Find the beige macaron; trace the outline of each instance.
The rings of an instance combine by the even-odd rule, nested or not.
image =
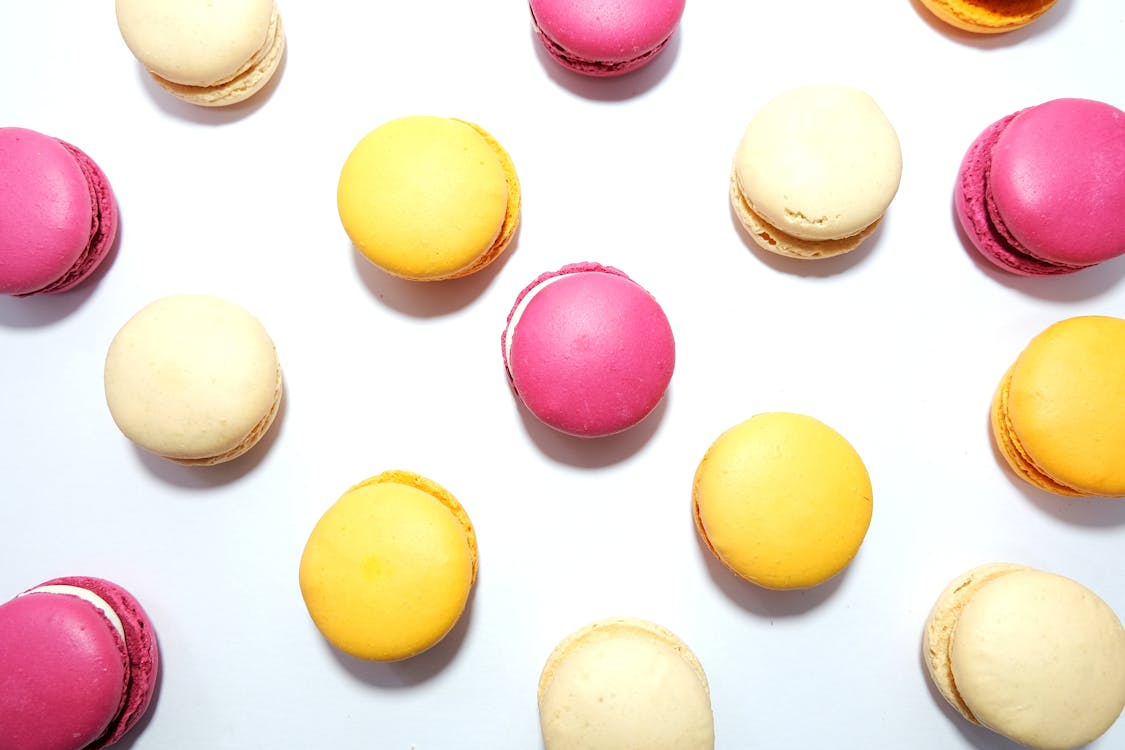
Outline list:
[[[113,338],[105,360],[104,375],[105,394],[110,413],[122,433],[140,447],[177,463],[209,466],[241,456],[260,440],[275,419],[282,395],[281,369],[273,342],[260,322],[240,306],[216,297],[201,295],[172,295],[149,304],[129,320]]]
[[[856,88],[832,84],[814,84],[787,90],[765,104],[752,118],[735,152],[730,183],[730,199],[734,212],[755,243],[767,251],[794,258],[811,259],[831,257],[854,250],[873,232],[898,190],[902,167],[900,143],[894,128],[870,95]]]
[[[116,0],[116,17],[122,37],[133,54],[145,67],[159,85],[184,101],[203,106],[225,106],[244,100],[262,88],[277,72],[285,47],[285,32],[274,0],[225,0],[219,3],[208,0]]]
[[[715,742],[709,687],[702,665],[686,644],[662,626],[636,618],[617,617],[600,620],[584,626],[562,640],[549,655],[539,680],[538,701],[541,727],[545,750],[713,750]]]
[[[924,628],[923,655],[930,676],[943,697],[965,718],[1021,744],[1042,750],[1068,750],[1091,742],[1109,729],[1125,706],[1125,631],[1113,610],[1093,592],[1069,578],[1012,563],[992,563],[973,568],[952,581],[940,595]]]

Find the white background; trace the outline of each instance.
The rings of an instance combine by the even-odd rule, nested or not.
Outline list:
[[[541,664],[559,639],[590,620],[621,614],[653,619],[679,634],[697,653],[711,680],[718,748],[1009,748],[1013,745],[956,717],[929,686],[919,657],[920,632],[932,602],[951,577],[979,563],[1009,559],[1077,578],[1125,614],[1125,501],[1057,499],[1016,482],[992,448],[986,423],[991,395],[1003,372],[1030,338],[1053,321],[1076,314],[1125,314],[1125,258],[1068,277],[1024,280],[992,269],[970,253],[951,216],[951,190],[961,154],[980,130],[1006,113],[1059,96],[1091,97],[1125,107],[1122,73],[1125,5],[1107,0],[1063,0],[1028,29],[993,38],[971,37],[935,22],[917,2],[689,2],[678,36],[650,68],[617,80],[586,80],[560,70],[536,46],[524,2],[282,2],[289,51],[273,84],[251,101],[218,111],[183,105],[150,82],[119,36],[109,0],[0,1],[0,124],[34,128],[84,148],[110,176],[123,216],[117,251],[89,283],[60,297],[0,300],[0,601],[53,576],[88,573],[121,582],[143,602],[158,631],[165,663],[152,711],[122,746],[141,748],[539,749],[535,694]],[[350,485],[392,467],[419,472],[444,485],[464,503],[479,533],[481,569],[471,604],[456,629],[432,651],[398,664],[362,663],[333,651],[310,623],[297,586],[298,558],[315,520]],[[863,456],[874,482],[874,516],[864,547],[844,574],[812,591],[765,592],[728,574],[699,546],[689,512],[692,475],[709,442],[733,424],[770,409],[809,413],[841,431]],[[512,154],[524,191],[522,225],[510,251],[485,271],[460,281],[420,285],[387,277],[356,254],[337,220],[334,189],[344,158],[366,131],[406,114],[452,115],[485,126]],[[279,348],[287,390],[278,423],[254,452],[226,466],[188,469],[142,453],[117,432],[103,401],[101,367],[111,336],[143,305],[173,292],[214,293],[240,303],[263,321]],[[898,131],[905,160],[901,187],[880,229],[856,253],[817,263],[767,257],[748,245],[726,203],[730,158],[747,121],[765,101],[789,86],[822,81],[849,83],[871,92]],[[586,259],[618,266],[657,296],[673,324],[679,359],[667,399],[647,421],[621,436],[585,443],[544,429],[510,395],[498,341],[515,294],[538,273]],[[1125,747],[1125,720],[1095,746]]]

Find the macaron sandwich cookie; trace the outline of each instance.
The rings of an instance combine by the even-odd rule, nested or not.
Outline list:
[[[280,15],[273,0],[116,0],[116,16],[120,32],[128,48],[161,87],[184,101],[201,106],[226,106],[245,100],[260,90],[276,74],[285,50],[285,35]]]
[[[512,390],[533,415],[547,426],[576,437],[604,437],[630,428],[651,413],[666,393],[675,365],[675,343],[668,319],[652,295],[618,269],[589,262],[566,265],[557,271],[542,274],[520,292],[509,314],[501,340],[503,359]]]
[[[1125,320],[1107,316],[1081,316],[1058,321],[1034,337],[1003,376],[992,400],[991,425],[996,447],[1012,470],[1023,480],[1040,489],[1063,496],[1125,497]]]
[[[1111,728],[1125,706],[1125,630],[1109,605],[1083,585],[1065,577],[1013,563],[992,563],[978,566],[955,578],[938,597],[925,626],[922,648],[928,674],[941,695],[964,718],[1026,746],[1040,750],[1070,750],[1091,742]]]
[[[770,100],[753,116],[735,152],[730,183],[730,201],[736,216],[753,241],[762,249],[784,256],[803,259],[827,258],[854,250],[875,230],[898,189],[902,167],[901,149],[895,129],[870,95],[853,87],[831,84],[813,84],[790,89]]]
[[[110,343],[104,366],[105,397],[113,419],[122,433],[140,447],[175,462],[188,465],[212,465],[236,459],[255,445],[267,432],[277,414],[282,394],[282,374],[274,344],[262,324],[245,309],[227,300],[207,295],[181,294],[162,298],[148,305],[126,322]]]
[[[112,246],[118,229],[118,207],[106,175],[86,153],[65,141],[24,128],[0,127],[0,294],[26,296],[68,291],[85,279],[102,263]]]
[[[679,24],[685,7],[685,0],[529,0],[532,22],[536,36],[549,55],[563,67],[576,73],[596,77],[609,77],[621,75],[642,67],[651,61],[665,48]]]
[[[75,576],[53,579],[22,593],[0,607],[0,747],[4,750],[94,750],[111,746],[132,729],[147,711],[156,687],[160,656],[154,628],[140,604],[130,593],[118,585],[100,578]]]
[[[693,508],[696,528],[704,544],[732,573],[767,589],[795,589],[816,586],[840,572],[856,554],[866,534],[872,514],[872,488],[866,467],[853,447],[838,432],[810,416],[784,412],[759,414],[723,432],[709,447],[697,469],[693,485]]]
[[[1108,104],[1092,100],[1071,98],[1054,100],[1010,114],[987,127],[971,144],[961,163],[954,194],[956,214],[971,243],[984,258],[1006,271],[1023,276],[1042,276],[1072,273],[1125,254],[1125,112]]]
[[[388,471],[349,488],[323,515],[310,533],[299,564],[299,586],[310,616],[325,639],[340,651],[362,660],[395,661],[417,655],[435,645],[454,627],[466,606],[476,576],[478,559],[476,535],[469,517],[455,497],[437,483],[410,471]]]
[[[542,670],[538,690],[539,717],[545,750],[708,750],[715,746],[714,725],[707,678],[699,661],[684,642],[661,625],[635,618],[617,617],[596,621],[573,632],[555,647]]]
[[[1054,5],[1055,0],[921,0],[922,4],[943,21],[957,28],[976,33],[999,33],[1021,28],[1036,20]]]
[[[503,253],[510,243],[518,226],[521,200],[520,186],[511,157],[488,132],[476,125],[447,117],[411,116],[388,121],[362,138],[346,159],[339,178],[337,193],[339,217],[352,243],[369,261],[388,273],[410,280],[431,281],[462,277],[483,269]]]

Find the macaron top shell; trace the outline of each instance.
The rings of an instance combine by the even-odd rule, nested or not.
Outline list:
[[[309,536],[300,563],[300,588],[310,616],[324,637],[341,651],[366,660],[393,661],[416,655],[440,641],[457,622],[467,603],[477,566],[476,536],[468,516],[454,497],[436,483],[410,472],[389,471],[350,488],[320,519]]]
[[[1125,496],[1125,320],[1107,316],[1083,316],[1061,320],[1034,337],[1012,366],[1006,389],[1005,413],[1014,438],[1033,465],[1056,482],[1086,494],[1110,497]]]
[[[206,295],[184,294],[161,298],[142,309],[119,330],[108,349],[104,370],[105,397],[113,419],[126,436],[145,449],[176,461],[211,463],[235,457],[256,442],[275,415],[281,387],[280,365],[272,340],[260,322],[240,306],[223,299]]]
[[[995,204],[1005,226],[1028,254],[1049,262],[1080,267],[1095,264],[1125,253],[1125,112],[1102,102],[1074,98],[1053,100],[1024,110],[1009,121],[992,149],[989,185]]]
[[[806,588],[821,583],[841,571],[856,554],[866,534],[872,514],[872,488],[866,468],[853,447],[841,435],[823,423],[805,415],[779,412],[760,414],[724,432],[708,449],[696,472],[693,487],[693,501],[696,526],[705,544],[733,573],[768,589]]]
[[[661,626],[634,618],[611,618],[590,624],[567,637],[551,653],[541,675],[538,694],[541,729],[546,750],[620,750],[625,747],[640,750],[712,750],[714,746],[714,726],[707,679],[696,657],[681,640]]]
[[[773,226],[799,239],[821,241],[849,237],[866,229],[882,217],[898,189],[902,169],[901,150],[895,129],[869,94],[851,87],[832,84],[814,84],[787,90],[764,105],[751,120],[735,153],[733,175],[750,208]]]
[[[520,188],[510,157],[489,134],[473,124],[446,117],[413,116],[391,120],[365,136],[350,153],[340,173],[337,196],[340,219],[353,244],[371,261],[388,272],[407,279],[436,280],[466,275],[482,268],[500,254],[511,240],[520,214]]]
[[[685,7],[685,0],[530,0],[530,8],[534,23],[545,42],[556,47],[552,52],[563,63],[582,68],[584,63],[593,67],[580,72],[628,72],[620,69],[626,64],[644,60],[647,54],[662,48],[679,23]]]
[[[274,0],[225,0],[221,3],[202,0],[116,0],[116,15],[122,37],[137,59],[156,75],[174,83],[195,86],[213,86],[234,78],[251,66],[257,53],[266,46],[276,12]]]
[[[0,607],[0,697],[0,748],[28,750],[73,750],[87,746],[102,735],[124,702],[127,680],[127,663],[122,635],[111,626],[104,613],[80,597],[31,592],[18,597]],[[23,700],[9,700],[20,695]]]
[[[656,407],[668,387],[674,368],[675,346],[670,324],[654,297],[619,270],[593,263],[577,263],[539,277],[518,295],[502,338],[504,361],[514,390],[533,415],[546,424],[573,436],[596,437],[615,434],[638,423]]]
[[[87,277],[104,257],[117,233],[117,206],[104,174],[84,152],[58,139],[24,128],[0,128],[0,293],[18,295],[64,291]]]
[[[1045,750],[1063,750],[1085,745],[1104,733],[1115,721],[1125,705],[1125,630],[1111,608],[1091,591],[1068,578],[1028,568],[999,575],[978,590],[962,609],[951,642],[951,663],[957,690],[978,722],[1024,745]]]

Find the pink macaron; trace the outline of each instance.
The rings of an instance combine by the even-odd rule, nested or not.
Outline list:
[[[114,583],[95,577],[65,577],[51,580],[20,594],[0,607],[0,750],[94,750],[115,744],[141,719],[151,702],[159,668],[159,649],[151,622],[139,603],[129,592]]]
[[[624,74],[641,67],[649,62],[665,47],[679,23],[685,7],[685,0],[529,0],[534,31],[548,53],[565,68],[589,76],[606,77]]]
[[[503,357],[511,387],[530,412],[542,422],[562,432],[579,437],[602,437],[620,432],[642,421],[662,399],[673,373],[676,349],[669,321],[652,295],[618,269],[593,263],[576,263],[539,276],[518,295],[501,338]]]
[[[955,193],[955,209],[960,222],[978,252],[997,266],[1018,275],[1039,276],[1071,273],[1125,254],[1125,112],[1105,103],[1084,99],[1069,98],[1054,100],[1016,112],[990,125],[972,142],[961,163]]]
[[[87,278],[105,258],[113,243],[118,227],[118,209],[108,179],[91,158],[78,148],[59,139],[23,128],[0,128],[0,294],[25,296],[66,291]]]

